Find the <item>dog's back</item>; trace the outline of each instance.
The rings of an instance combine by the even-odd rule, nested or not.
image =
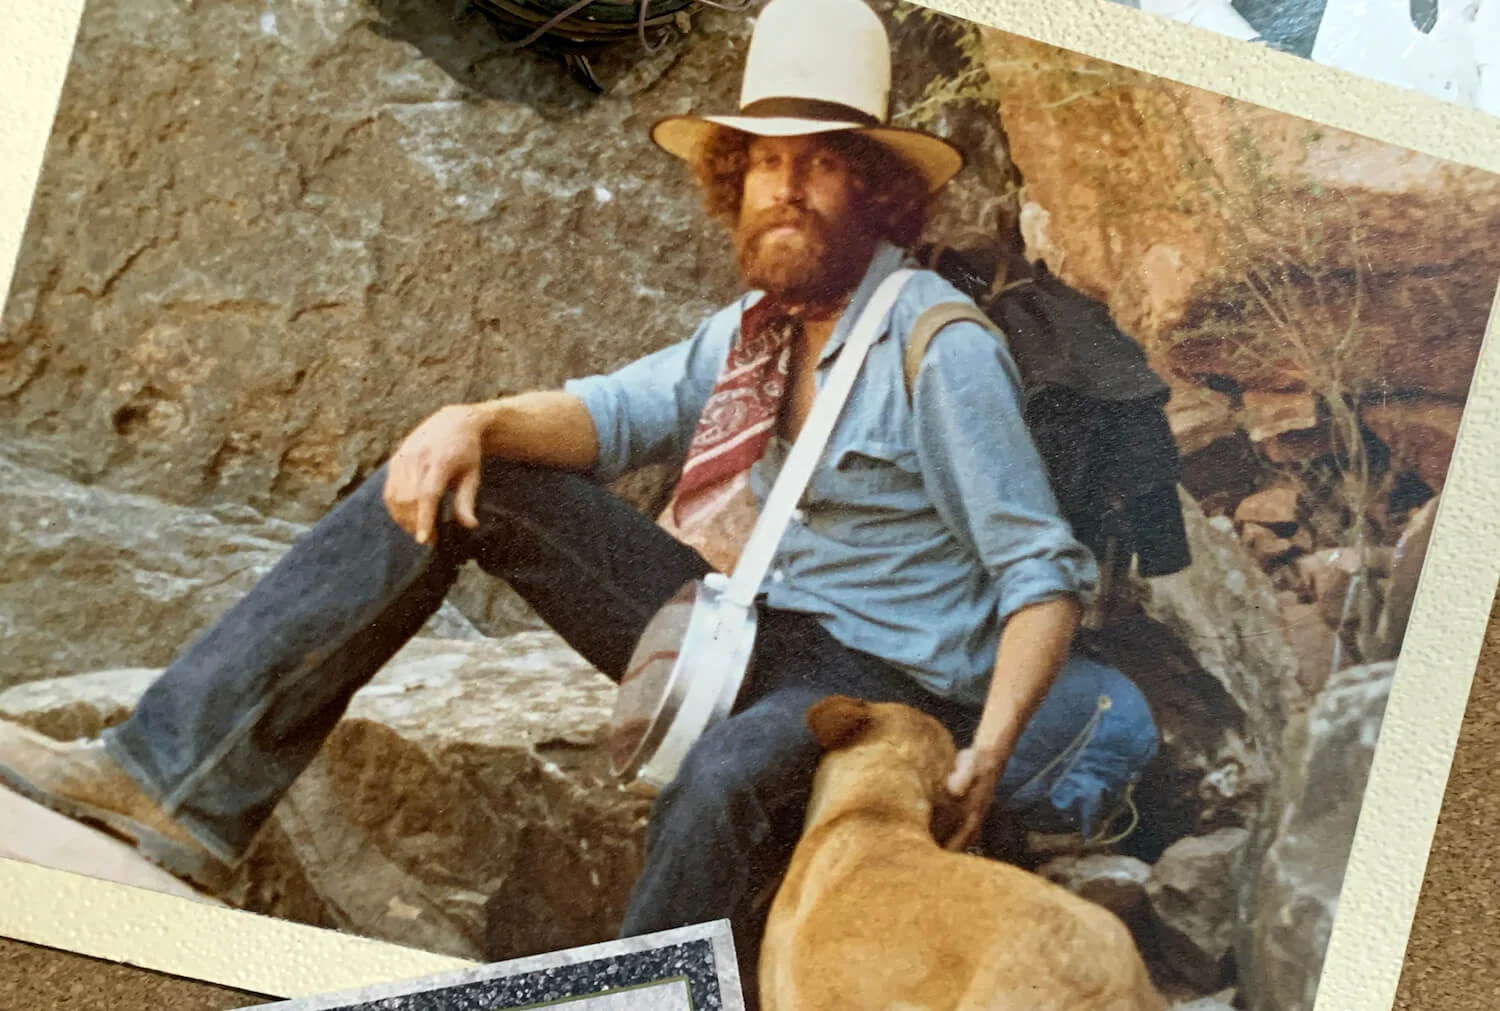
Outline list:
[[[919,817],[903,817],[901,805],[890,802],[900,782],[911,783],[911,771],[890,769],[908,759],[914,749],[889,742],[857,756],[835,750],[823,762],[844,764],[821,772],[808,825],[772,907],[762,948],[761,987],[765,1011],[1159,1011],[1167,1005],[1155,992],[1129,931],[1115,915],[1029,872],[991,860],[941,849]],[[877,782],[886,770],[893,772],[888,783]],[[868,804],[858,796],[868,788]]]

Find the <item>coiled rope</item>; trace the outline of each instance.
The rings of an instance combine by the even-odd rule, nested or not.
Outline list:
[[[754,0],[625,0],[577,0],[564,6],[556,0],[474,0],[474,4],[525,35],[506,44],[508,49],[528,48],[547,37],[586,47],[600,46],[619,41],[634,33],[646,54],[653,54],[682,32],[678,17],[700,5],[735,12],[746,10]]]

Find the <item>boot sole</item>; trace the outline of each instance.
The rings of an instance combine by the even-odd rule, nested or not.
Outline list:
[[[40,787],[12,768],[0,763],[0,782],[22,796],[74,821],[99,829],[130,844],[149,862],[210,895],[220,895],[228,884],[233,870],[209,853],[173,840],[133,818],[60,795]]]

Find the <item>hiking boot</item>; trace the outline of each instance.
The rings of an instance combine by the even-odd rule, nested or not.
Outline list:
[[[14,723],[0,720],[0,783],[23,796],[69,818],[103,830],[134,845],[146,859],[200,889],[219,893],[227,882],[230,868],[187,833],[108,755],[102,741],[86,739],[63,743]]]

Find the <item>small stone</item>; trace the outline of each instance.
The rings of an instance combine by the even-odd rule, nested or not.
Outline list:
[[[1219,439],[1232,436],[1236,428],[1231,398],[1227,395],[1202,386],[1170,383],[1170,396],[1165,409],[1169,425],[1181,454],[1186,456],[1206,448]]]
[[[1242,542],[1252,555],[1264,565],[1284,559],[1296,549],[1297,545],[1293,540],[1279,536],[1272,530],[1257,523],[1245,523],[1240,534]]]
[[[1299,523],[1298,508],[1299,493],[1292,485],[1278,485],[1258,492],[1244,499],[1235,510],[1235,520],[1240,523],[1255,523],[1270,528],[1283,536],[1288,536]]]
[[[1243,425],[1252,442],[1259,443],[1290,433],[1312,429],[1319,424],[1317,398],[1310,393],[1261,392],[1251,390],[1243,394]]]
[[[1108,909],[1127,922],[1140,912],[1146,901],[1146,885],[1151,873],[1150,865],[1136,858],[1107,854],[1091,854],[1082,856],[1057,858],[1039,868],[1037,873],[1076,894]]]
[[[1334,674],[1306,710],[1292,721],[1285,738],[1280,784],[1243,866],[1251,871],[1244,894],[1249,899],[1240,917],[1236,950],[1237,985],[1255,1011],[1312,1011],[1328,938],[1337,912],[1340,892],[1395,666],[1388,663],[1344,669]]]

